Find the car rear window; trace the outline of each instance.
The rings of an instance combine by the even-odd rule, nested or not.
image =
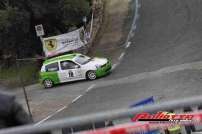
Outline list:
[[[53,63],[48,65],[47,64],[45,68],[46,72],[52,72],[60,70],[59,69],[57,61],[56,63]]]

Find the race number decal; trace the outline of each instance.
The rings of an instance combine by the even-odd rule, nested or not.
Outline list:
[[[73,71],[69,71],[68,74],[70,78],[74,77],[74,75]]]

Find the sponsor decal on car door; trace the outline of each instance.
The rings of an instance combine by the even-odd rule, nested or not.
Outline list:
[[[81,76],[81,71],[79,70],[81,70],[77,64],[71,61],[65,60],[67,61],[61,61],[60,63],[61,71],[60,69],[58,76],[59,74],[60,81],[63,82],[71,81],[81,79],[82,75]]]

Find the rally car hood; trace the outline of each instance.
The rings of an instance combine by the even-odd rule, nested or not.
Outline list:
[[[91,65],[97,65],[101,66],[107,63],[107,59],[105,58],[94,58],[88,63],[86,64]]]

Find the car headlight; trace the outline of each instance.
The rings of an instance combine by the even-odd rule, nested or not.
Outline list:
[[[101,68],[101,65],[95,65],[97,69]]]

